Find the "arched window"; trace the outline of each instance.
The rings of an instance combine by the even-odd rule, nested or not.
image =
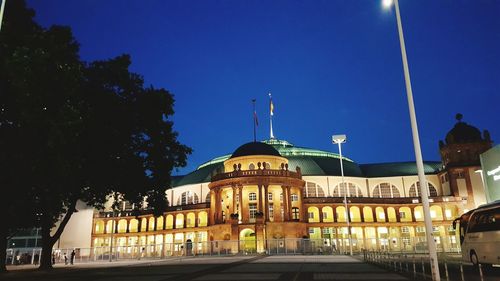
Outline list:
[[[347,189],[347,197],[363,197],[363,195],[360,188],[354,184],[349,182],[344,182],[346,183],[341,183],[334,188],[333,192],[333,196],[336,197],[343,197],[346,190],[345,186],[349,187]]]
[[[249,170],[255,170],[255,165],[252,163],[250,163],[249,168]]]
[[[390,198],[401,197],[399,191],[397,187],[388,183],[380,183],[379,185],[375,186],[375,187],[372,194],[373,197],[384,198]]]
[[[195,193],[191,191],[186,191],[181,194],[181,196],[177,201],[177,205],[184,205],[197,204],[199,203],[199,199],[196,193]]]
[[[205,202],[209,203],[211,200],[211,193],[210,192],[206,195]]]
[[[409,196],[412,197],[419,197],[421,193],[420,182],[415,183],[411,185],[409,192]],[[429,182],[427,182],[429,187],[429,196],[432,197],[436,197],[437,195],[437,191],[435,187]],[[415,189],[415,184],[418,187],[416,188]]]
[[[262,163],[266,170],[267,169],[271,169],[271,167],[270,163],[266,162],[264,162]]]
[[[312,182],[306,182],[306,187],[305,185],[304,193],[305,197],[325,197],[325,194],[323,188],[319,185],[316,184]]]

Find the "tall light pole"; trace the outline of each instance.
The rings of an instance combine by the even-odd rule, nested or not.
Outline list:
[[[344,186],[344,202],[346,213],[346,220],[348,233],[349,245],[350,255],[352,256],[353,255],[352,248],[352,238],[350,226],[350,213],[348,208],[347,199],[347,187],[344,181],[344,175],[343,166],[342,155],[341,144],[346,142],[346,135],[333,135],[332,138],[332,142],[336,144],[338,144],[340,159],[341,176],[342,186]],[[340,188],[339,191],[340,193]]]
[[[5,7],[6,0],[1,0],[2,2],[0,8],[0,30],[1,32],[2,21],[3,23],[3,18]]]
[[[436,281],[440,281],[440,277],[435,242],[432,234],[433,232],[428,195],[428,185],[425,176],[419,137],[412,91],[408,64],[402,26],[399,7],[398,0],[383,0],[383,3],[386,8],[390,8],[394,3],[396,14],[397,24],[399,36],[405,81],[408,103],[412,132],[418,175],[420,186],[421,199],[423,208],[427,243],[428,245],[429,255],[431,267],[432,280]]]
[[[112,262],[113,248],[113,236],[115,229],[114,209],[114,207],[111,214],[112,221],[111,226],[110,244],[110,247],[109,262]]]

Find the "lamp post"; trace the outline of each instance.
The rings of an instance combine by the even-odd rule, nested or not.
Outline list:
[[[112,262],[113,246],[113,236],[115,229],[114,211],[114,209],[113,208],[111,215],[112,222],[111,224],[110,241],[110,247],[109,262]]]
[[[338,144],[340,159],[341,176],[342,186],[344,186],[344,202],[346,213],[346,219],[348,234],[350,255],[352,256],[353,255],[352,248],[352,238],[350,226],[350,213],[348,208],[347,199],[347,187],[344,181],[344,175],[343,166],[342,155],[341,144],[346,142],[346,135],[333,135],[332,138],[332,142],[336,144]]]
[[[419,137],[412,91],[408,64],[404,39],[398,0],[383,0],[383,4],[386,8],[390,8],[394,4],[396,15],[397,24],[402,58],[404,74],[408,103],[412,132],[419,181],[420,183],[420,192],[424,215],[425,227],[430,260],[431,268],[432,280],[436,281],[440,281],[440,277],[435,242],[432,233],[433,233],[428,196],[428,185],[425,176]]]
[[[2,21],[3,23],[3,18],[5,7],[6,0],[2,0],[2,2],[0,8],[0,29],[1,31]]]

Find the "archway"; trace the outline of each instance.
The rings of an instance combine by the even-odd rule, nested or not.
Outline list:
[[[254,230],[247,228],[243,229],[240,233],[240,248],[242,251],[249,252],[255,252],[256,250],[256,239]]]

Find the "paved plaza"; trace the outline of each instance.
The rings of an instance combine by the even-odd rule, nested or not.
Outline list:
[[[9,267],[10,272],[0,277],[4,280],[69,280],[73,281],[86,280],[126,281],[139,280],[151,281],[186,280],[213,281],[218,280],[288,280],[292,281],[307,280],[409,280],[397,274],[348,256],[236,256],[232,257],[217,257],[173,258],[165,260],[151,260],[89,263],[70,265],[57,265],[54,270],[46,272],[35,271],[34,266],[13,266]]]

